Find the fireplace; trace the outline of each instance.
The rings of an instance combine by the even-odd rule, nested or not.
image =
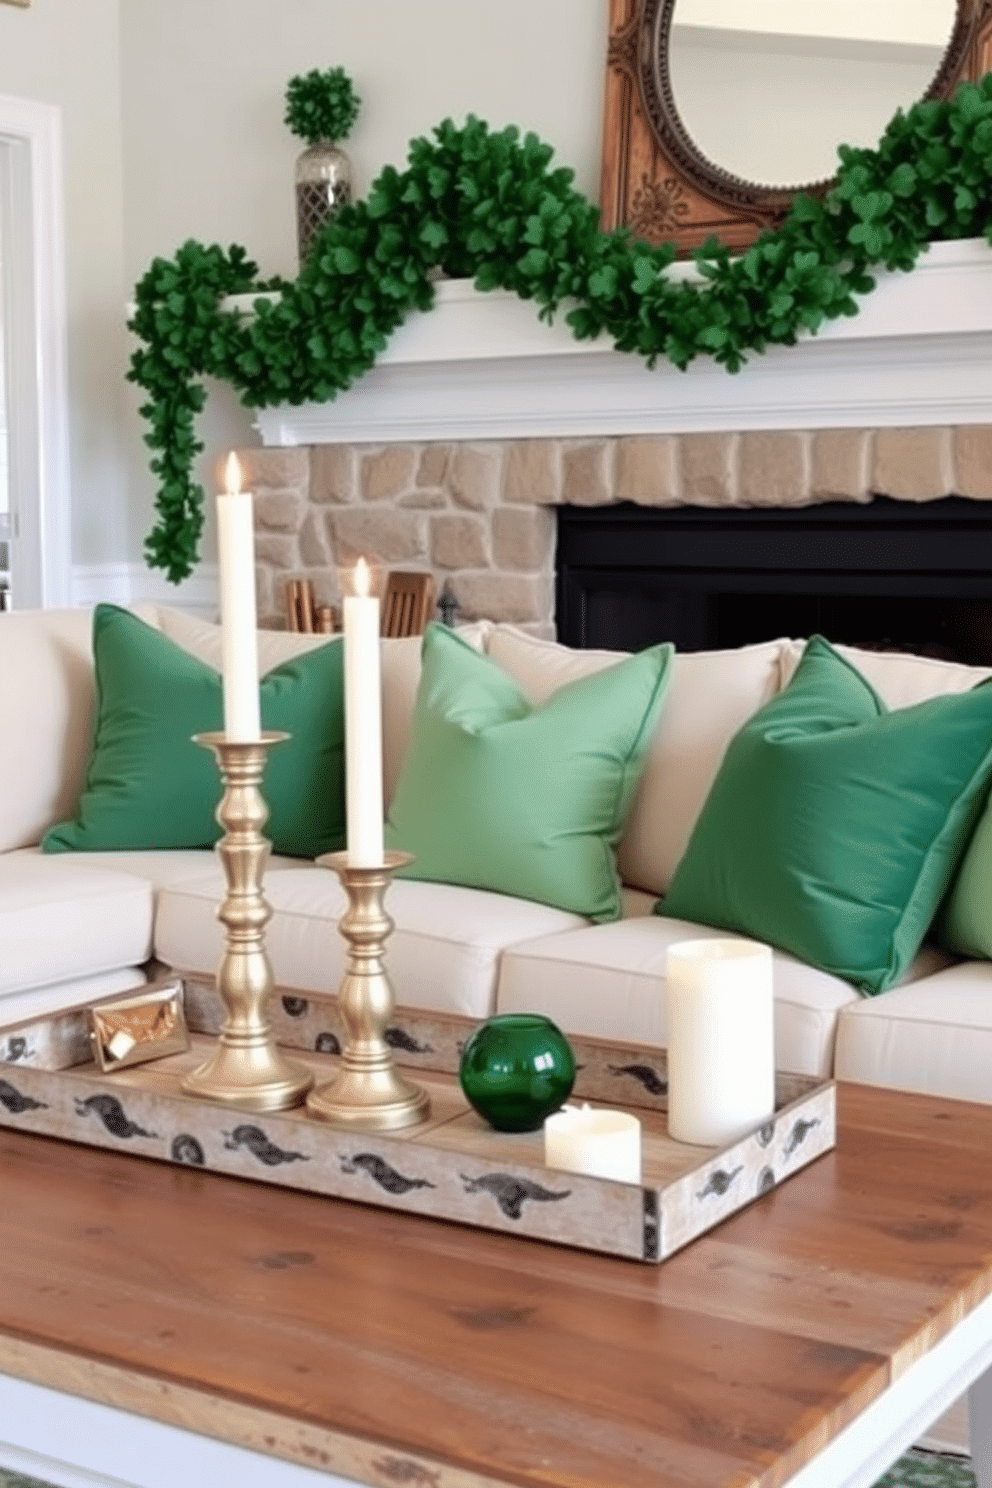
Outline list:
[[[807,507],[766,509],[648,508],[627,503],[595,508],[564,506],[558,510],[556,613],[559,640],[574,646],[634,650],[661,640],[672,640],[681,651],[727,647],[784,635],[803,636],[818,632],[837,642],[911,650],[977,665],[992,665],[992,514],[986,504],[953,496],[920,504],[877,497],[869,503],[829,502]]]
[[[522,440],[239,451],[255,496],[258,609],[263,625],[284,623],[286,584],[308,578],[320,604],[339,604],[338,569],[361,552],[375,552],[384,567],[431,572],[437,593],[453,597],[459,619],[506,621],[574,645],[632,649],[669,637],[684,649],[731,645],[770,636],[819,632],[838,640],[907,646],[992,664],[986,633],[992,585],[992,427],[718,433],[575,440]]]
[[[608,337],[577,343],[564,323],[541,325],[531,304],[501,292],[480,295],[468,281],[442,281],[431,313],[409,317],[366,378],[330,402],[260,410],[257,425],[265,448],[242,452],[246,477],[256,494],[258,602],[263,624],[282,624],[286,583],[309,578],[320,603],[338,603],[338,567],[371,550],[385,567],[431,571],[437,592],[452,595],[462,621],[484,616],[585,645],[638,646],[669,634],[684,647],[726,644],[787,630],[976,654],[989,595],[984,553],[992,490],[992,300],[987,243],[935,242],[912,274],[883,274],[856,316],[836,320],[792,347],[771,347],[735,377],[701,358],[684,373],[614,351]],[[660,543],[655,576],[644,573],[644,548]]]

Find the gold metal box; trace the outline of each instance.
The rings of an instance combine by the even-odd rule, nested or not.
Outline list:
[[[184,1051],[190,1047],[182,1000],[182,982],[178,978],[144,989],[141,993],[95,1005],[90,1008],[90,1039],[94,1057],[102,1071],[109,1072]]]

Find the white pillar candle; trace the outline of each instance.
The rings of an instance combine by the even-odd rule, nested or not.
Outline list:
[[[548,1167],[635,1184],[641,1183],[641,1123],[635,1116],[623,1112],[591,1108],[586,1104],[580,1108],[567,1105],[544,1122],[545,1162]]]
[[[770,947],[741,939],[702,939],[672,944],[667,955],[668,1070],[668,1132],[677,1142],[724,1146],[766,1122],[773,1115],[775,1078],[772,973],[772,955]]]
[[[240,742],[258,741],[260,729],[253,511],[252,493],[241,490],[241,469],[233,451],[228,458],[225,473],[226,491],[217,495],[218,550],[222,636],[222,673],[225,733],[228,740]]]
[[[369,594],[370,576],[366,560],[359,558],[354,575],[355,593],[344,597],[343,606],[345,693],[346,794],[348,863],[353,867],[377,867],[383,864],[383,817],[379,599]]]

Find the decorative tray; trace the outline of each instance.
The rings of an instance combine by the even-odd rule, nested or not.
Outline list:
[[[652,1263],[661,1261],[835,1146],[835,1083],[779,1073],[774,1119],[726,1149],[686,1146],[668,1138],[665,1106],[667,1086],[664,1051],[578,1037],[570,1038],[579,1068],[572,1099],[632,1109],[642,1122],[642,1183],[635,1185],[547,1168],[543,1159],[543,1132],[510,1134],[493,1131],[466,1103],[456,1074],[460,1049],[474,1025],[470,1019],[398,1009],[388,1036],[399,1064],[415,1069],[432,1102],[430,1121],[390,1134],[357,1134],[314,1119],[303,1109],[259,1115],[185,1095],[180,1078],[207,1058],[223,1011],[213,986],[189,977],[181,985],[192,1047],[187,1051],[105,1074],[92,1059],[86,1006],[0,1030],[0,1125],[331,1196],[412,1212]],[[271,1015],[279,1042],[313,1068],[318,1085],[334,1077],[342,1036],[333,999],[275,998]]]

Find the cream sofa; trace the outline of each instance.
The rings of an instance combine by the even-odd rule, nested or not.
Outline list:
[[[618,853],[625,917],[598,925],[568,911],[483,890],[409,880],[395,881],[387,904],[396,926],[389,944],[389,970],[400,1004],[480,1019],[497,1010],[543,1010],[567,1032],[657,1046],[665,1043],[664,977],[666,949],[675,940],[723,932],[652,913],[671,880],[730,738],[788,680],[803,648],[800,641],[776,640],[731,651],[678,654],[657,732]],[[162,965],[203,978],[212,978],[223,946],[215,912],[224,881],[212,850],[44,854],[38,845],[47,827],[72,813],[87,766],[95,701],[88,610],[7,613],[0,620],[0,671],[6,704],[0,749],[0,1023],[6,1025],[137,986]],[[877,997],[864,998],[850,984],[775,952],[776,1060],[783,1069],[992,1101],[992,963],[956,960],[927,943],[901,985]],[[336,874],[309,861],[272,856],[265,885],[272,911],[266,943],[284,1006],[333,994],[342,974],[344,946],[336,927],[344,902]],[[617,661],[616,653],[573,651],[506,626],[480,623],[463,632],[539,702],[566,682]],[[989,672],[903,655],[851,652],[852,659],[893,708],[971,686]],[[384,792],[388,807],[402,761],[419,674],[420,642],[383,641]],[[216,665],[220,657],[218,627],[165,607],[137,606],[138,615],[185,649]],[[268,632],[258,638],[263,672],[298,649],[337,641]]]

